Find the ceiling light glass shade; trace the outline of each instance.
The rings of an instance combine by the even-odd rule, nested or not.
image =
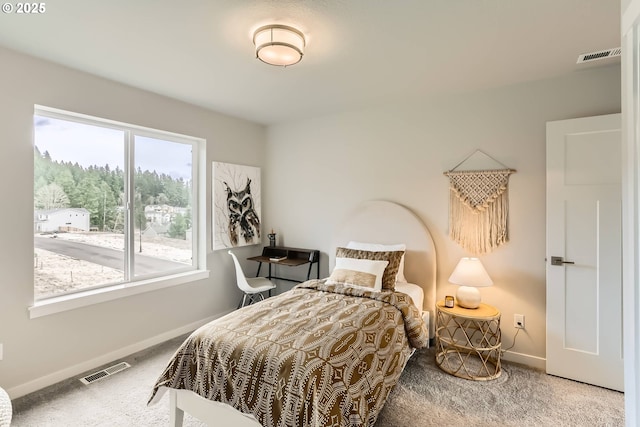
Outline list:
[[[484,267],[478,258],[473,258],[463,257],[459,262],[449,278],[449,282],[460,286],[456,294],[456,298],[458,305],[467,308],[477,308],[481,301],[481,297],[477,287],[483,287],[492,286],[493,282],[486,271]]]
[[[301,60],[304,53],[305,41],[304,35],[296,29],[288,26],[280,25],[267,25],[257,29],[254,34],[253,41],[256,48],[256,57],[267,64],[278,66],[287,66],[295,64]]]

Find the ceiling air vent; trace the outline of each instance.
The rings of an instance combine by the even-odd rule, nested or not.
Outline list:
[[[130,367],[129,363],[121,362],[117,364],[106,369],[95,372],[80,379],[80,381],[86,385],[90,384],[96,381],[106,377],[114,374]]]
[[[619,57],[621,54],[621,48],[620,47],[616,48],[599,51],[583,54],[578,57],[577,64],[586,63],[603,59],[608,58]]]

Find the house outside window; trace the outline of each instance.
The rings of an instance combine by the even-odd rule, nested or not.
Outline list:
[[[201,139],[44,107],[35,106],[34,120],[34,299],[36,303],[67,296],[78,297],[97,289],[101,292],[135,286],[204,270],[204,227],[201,223],[199,208],[203,205],[204,192],[199,183],[205,142]]]

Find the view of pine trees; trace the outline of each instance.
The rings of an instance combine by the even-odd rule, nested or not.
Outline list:
[[[84,167],[76,163],[52,160],[48,152],[41,153],[36,146],[34,153],[34,209],[85,208],[90,212],[90,225],[101,231],[122,231],[124,224],[123,212],[124,200],[124,172],[118,167],[112,170],[109,165]],[[135,194],[134,198],[135,226],[140,229],[146,228],[147,220],[144,213],[145,207],[149,205],[166,205],[185,208],[190,206],[191,192],[190,183],[181,178],[176,179],[164,173],[159,174],[155,171],[142,170],[138,167],[134,177]],[[188,212],[186,215],[177,214],[173,220],[168,231],[169,237],[184,238],[185,231],[190,227],[191,218]]]

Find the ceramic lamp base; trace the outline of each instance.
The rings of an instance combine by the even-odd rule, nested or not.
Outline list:
[[[460,286],[457,291],[456,296],[456,301],[458,305],[464,308],[474,309],[479,307],[481,300],[481,296],[479,290],[475,287],[464,286]]]

